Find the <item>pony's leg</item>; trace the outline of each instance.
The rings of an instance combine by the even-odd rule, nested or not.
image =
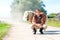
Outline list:
[[[44,29],[44,33],[46,31],[47,27],[47,25],[43,25]]]

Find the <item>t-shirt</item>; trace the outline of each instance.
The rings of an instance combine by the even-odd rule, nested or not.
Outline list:
[[[39,24],[41,23],[42,15],[36,16],[38,15],[34,15],[35,22]]]

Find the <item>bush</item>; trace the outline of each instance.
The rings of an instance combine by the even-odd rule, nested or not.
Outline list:
[[[48,15],[48,18],[54,18],[56,15],[56,13],[52,13]]]

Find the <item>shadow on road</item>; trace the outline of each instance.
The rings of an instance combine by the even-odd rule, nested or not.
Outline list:
[[[60,34],[60,30],[49,30],[43,33],[45,34],[42,35],[55,35]],[[36,33],[39,35],[40,35],[40,33]]]
[[[50,31],[51,30],[47,31],[46,30],[45,34],[53,35],[60,34],[60,30],[52,30]]]

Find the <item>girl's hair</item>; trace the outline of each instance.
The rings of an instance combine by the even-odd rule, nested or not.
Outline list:
[[[37,10],[41,12],[40,8],[39,10],[38,8]]]

